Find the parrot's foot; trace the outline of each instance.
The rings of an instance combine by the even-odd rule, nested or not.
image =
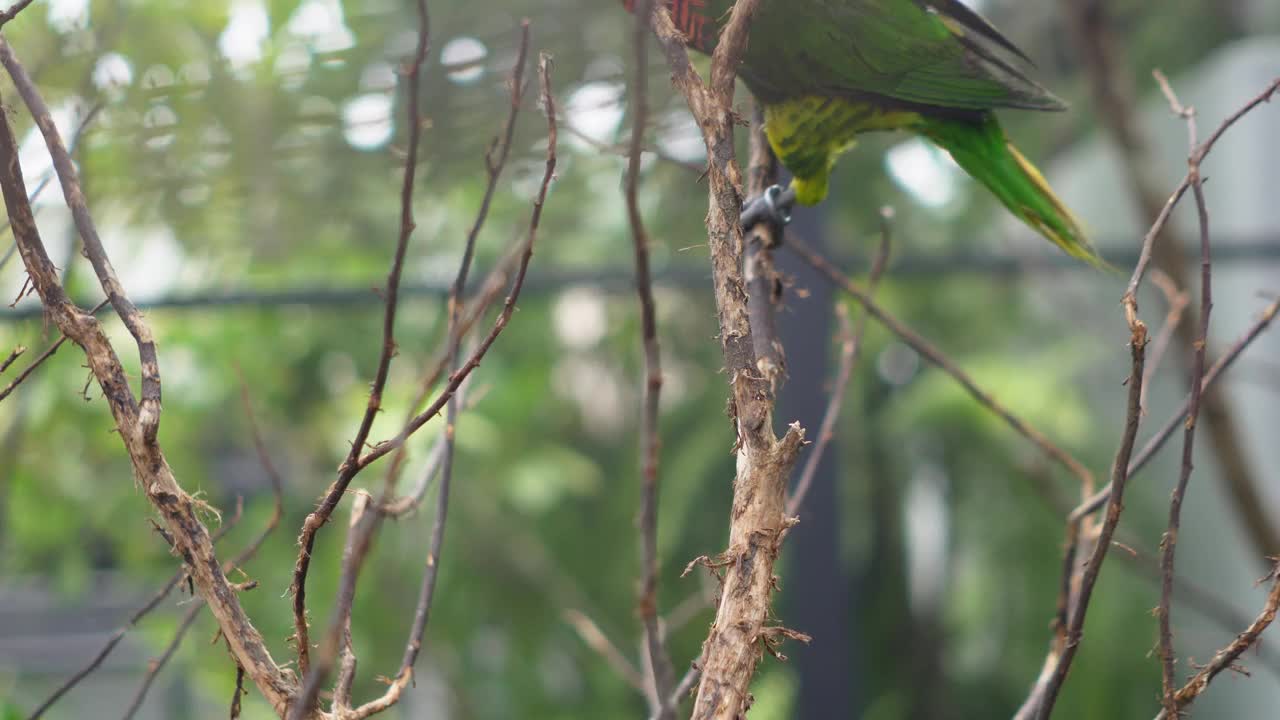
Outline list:
[[[748,201],[745,205],[740,216],[740,223],[743,231],[748,231],[758,223],[767,222],[779,229],[786,226],[791,220],[791,211],[796,201],[796,194],[794,188],[784,188],[775,184],[766,189],[762,195]]]

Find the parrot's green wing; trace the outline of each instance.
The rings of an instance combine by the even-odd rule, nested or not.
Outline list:
[[[1033,64],[1031,59],[983,17],[957,0],[915,0],[916,4],[929,11],[937,12],[954,20],[962,25],[970,31],[975,32],[1020,58],[1029,64]]]
[[[746,51],[737,72],[764,106],[766,134],[775,152],[791,172],[795,202],[814,205],[826,196],[831,168],[862,132],[904,130],[923,135],[947,152],[971,176],[988,188],[1013,214],[1073,256],[1101,265],[1082,228],[1048,185],[1039,171],[1009,142],[992,111],[997,108],[1061,109],[1064,104],[1018,69],[1030,60],[983,18],[958,0],[763,0],[751,24]],[[735,0],[665,0],[677,25],[694,48],[711,53]]]
[[[1051,110],[1063,108],[1063,103],[1016,68],[1026,58],[982,17],[954,0],[773,0],[765,3],[752,27],[751,42],[742,72],[754,90],[770,99],[806,94],[874,96],[925,106],[974,110],[1008,107]]]

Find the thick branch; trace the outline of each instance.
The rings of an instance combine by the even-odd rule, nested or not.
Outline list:
[[[48,314],[61,331],[84,350],[90,368],[105,397],[141,488],[160,515],[173,540],[175,553],[182,557],[201,596],[206,600],[237,661],[279,715],[285,712],[296,686],[291,673],[276,665],[256,628],[250,622],[216,558],[208,532],[198,516],[201,507],[178,485],[153,434],[157,424],[144,418],[145,412],[159,412],[158,375],[151,396],[144,390],[141,408],[132,394],[118,356],[96,320],[69,301],[40,238],[27,196],[18,159],[16,140],[7,116],[0,112],[0,184],[18,247],[30,278]],[[64,192],[69,199],[78,196],[77,186],[66,187],[64,176]],[[102,255],[100,266],[109,267]],[[134,337],[151,337],[141,332]],[[84,208],[81,197],[77,206]]]
[[[126,294],[103,247],[81,190],[75,165],[62,141],[47,105],[4,37],[0,35],[0,64],[4,65],[29,110],[44,139],[76,226],[84,245],[84,252],[91,264],[107,297],[137,344],[142,378],[140,411],[135,419],[146,441],[154,441],[159,427],[161,400],[161,382],[156,348],[152,332]]]
[[[708,155],[710,202],[706,223],[722,352],[731,387],[731,414],[737,434],[737,464],[728,551],[724,555],[725,574],[715,621],[703,648],[700,685],[692,717],[731,719],[744,715],[749,704],[749,684],[764,649],[783,633],[767,626],[774,583],[773,567],[789,524],[783,515],[785,486],[803,441],[804,431],[794,423],[781,440],[774,435],[772,423],[774,400],[770,380],[761,370],[754,345],[746,279],[743,272],[744,240],[740,225],[742,176],[735,157],[733,135],[736,118],[732,106],[736,68],[745,51],[749,25],[760,0],[737,0],[712,58],[711,85],[705,85],[690,64],[683,40],[663,7],[654,14],[654,29],[666,55],[675,85],[682,92],[703,136]]]

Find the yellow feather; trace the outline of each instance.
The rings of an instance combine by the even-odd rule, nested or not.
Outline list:
[[[765,131],[774,152],[794,175],[793,184],[799,204],[814,205],[826,198],[830,172],[838,157],[855,146],[857,135],[864,132],[910,128],[921,120],[919,114],[911,111],[887,110],[846,98],[803,96],[765,106]]]

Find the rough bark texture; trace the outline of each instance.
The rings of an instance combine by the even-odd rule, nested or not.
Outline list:
[[[730,414],[736,429],[737,464],[728,551],[707,564],[723,568],[722,589],[715,619],[700,660],[701,677],[693,718],[740,718],[751,704],[749,685],[765,647],[791,632],[768,625],[771,594],[776,585],[773,567],[789,522],[783,513],[786,482],[803,443],[804,431],[794,423],[780,439],[773,432],[774,397],[768,373],[757,364],[746,279],[743,272],[744,238],[740,225],[742,174],[735,157],[733,131],[738,119],[732,107],[736,68],[744,50],[750,22],[760,0],[738,0],[713,56],[710,86],[705,85],[690,64],[684,42],[664,8],[654,15],[654,27],[671,67],[674,82],[685,97],[702,133],[708,151],[710,202],[706,221],[722,352],[731,387]]]
[[[41,299],[48,316],[64,334],[83,349],[91,371],[102,390],[131,461],[137,481],[160,516],[174,543],[174,552],[181,556],[200,595],[205,599],[238,662],[278,714],[283,714],[297,686],[291,673],[275,664],[262,638],[242,608],[215,555],[210,536],[197,515],[199,506],[177,483],[154,434],[158,417],[148,417],[134,396],[119,358],[96,319],[70,301],[59,282],[57,271],[44,248],[34,220],[18,160],[16,140],[6,115],[0,112],[0,184],[16,241],[33,287]]]

